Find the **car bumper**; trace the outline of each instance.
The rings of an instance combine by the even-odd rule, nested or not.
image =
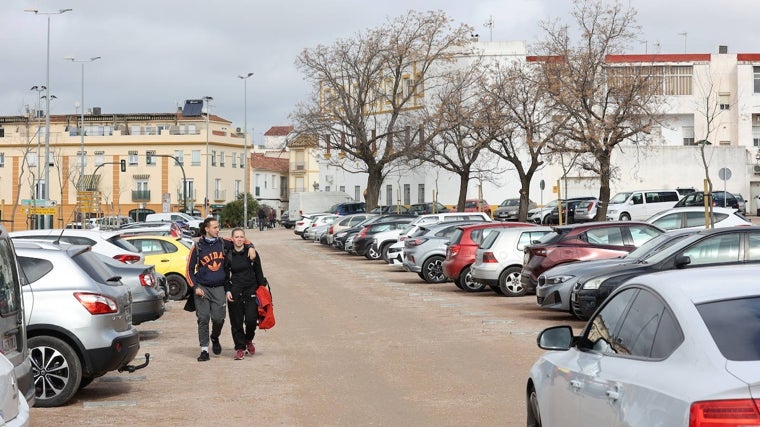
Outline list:
[[[83,376],[88,377],[98,377],[129,364],[135,357],[139,350],[139,331],[133,327],[129,330],[124,332],[112,341],[110,347],[99,348],[86,350],[84,355],[85,361],[83,368]]]
[[[573,312],[584,318],[589,318],[596,310],[598,305],[597,302],[597,293],[592,291],[581,291],[583,290],[571,293],[571,301]]]
[[[498,286],[498,280],[500,273],[500,267],[498,264],[488,263],[493,265],[479,264],[473,264],[470,271],[473,281],[491,286]]]
[[[406,257],[403,262],[403,267],[405,271],[418,273],[422,271],[422,270],[421,266],[418,266],[413,263],[410,262],[408,257]]]
[[[573,285],[576,282],[567,282],[542,286],[537,286],[535,290],[537,300],[537,304],[543,308],[547,308],[564,311],[569,311],[570,309],[569,297],[572,291]]]
[[[14,373],[16,377],[16,380],[20,395],[23,395],[25,401],[27,402],[28,406],[33,406],[35,401],[35,396],[34,375],[32,370],[31,359],[28,357],[20,364],[14,367]],[[11,423],[6,425],[12,425]]]
[[[161,295],[157,294],[155,298],[143,301],[133,301],[132,306],[132,324],[137,325],[144,322],[159,319],[165,312],[165,305]]]
[[[522,285],[528,293],[534,293],[536,289],[537,285],[537,281],[532,279],[529,275],[525,274],[521,274],[521,283]]]

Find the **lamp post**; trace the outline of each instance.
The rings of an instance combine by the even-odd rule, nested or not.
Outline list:
[[[247,204],[248,186],[248,167],[247,160],[248,156],[247,147],[247,79],[251,77],[254,73],[250,72],[244,75],[239,75],[238,78],[242,79],[244,83],[244,150],[243,167],[244,171],[243,190],[244,194],[243,201],[244,228],[248,228],[248,208]]]
[[[39,121],[40,116],[39,111],[41,102],[43,95],[40,93],[46,90],[46,86],[42,85],[40,86],[34,85],[30,90],[38,92],[38,98],[35,111],[35,116],[37,123],[37,128],[35,133],[37,134],[37,172],[36,177],[37,181],[35,187],[35,195],[34,193],[35,205],[36,203],[36,199],[41,199],[40,186],[41,164],[40,166],[41,155],[40,157],[41,145],[40,129],[41,127]]]
[[[46,80],[45,89],[46,103],[45,114],[46,118],[45,123],[45,155],[44,159],[45,163],[45,184],[43,188],[42,198],[47,201],[49,198],[50,152],[50,102],[50,95],[49,91],[50,85],[50,15],[59,15],[72,10],[68,8],[66,9],[58,9],[57,11],[43,12],[36,9],[25,9],[25,12],[30,12],[36,15],[47,15],[47,31],[46,54]],[[52,219],[51,224],[52,227]]]
[[[209,196],[209,165],[210,161],[209,148],[209,124],[210,106],[210,102],[214,98],[210,96],[205,96],[201,99],[206,102],[206,156],[205,179],[205,192],[204,209],[206,218],[209,214],[209,207],[210,203]]]
[[[81,60],[69,56],[64,58],[74,63],[81,63],[81,98],[80,102],[81,106],[80,111],[81,115],[80,120],[79,132],[80,136],[80,176],[78,189],[81,198],[82,192],[85,190],[84,185],[85,154],[84,131],[84,125],[85,105],[84,98],[85,76],[84,72],[86,63],[93,62],[101,58],[99,56]],[[80,212],[80,225],[83,230],[85,228],[84,221],[83,212]]]

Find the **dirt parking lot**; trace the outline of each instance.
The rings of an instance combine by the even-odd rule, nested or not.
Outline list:
[[[534,296],[507,299],[488,292],[467,295],[452,284],[426,285],[418,276],[298,238],[291,230],[279,229],[266,231],[248,230],[248,237],[257,244],[274,297],[277,325],[271,331],[259,331],[255,340],[257,354],[242,361],[234,361],[229,325],[225,325],[222,337],[223,353],[199,364],[195,314],[183,311],[181,302],[170,302],[162,319],[141,325],[141,354],[151,353],[151,366],[131,374],[110,373],[85,388],[65,408],[32,408],[32,426],[111,425],[140,426],[215,425],[345,426],[368,425],[462,426],[523,425],[525,421],[524,387],[528,369],[541,351],[534,345],[537,332],[549,325],[563,323],[579,328],[583,325],[564,314],[536,310]]]

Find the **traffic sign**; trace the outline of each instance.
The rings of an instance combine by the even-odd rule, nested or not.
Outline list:
[[[724,167],[719,170],[719,178],[724,181],[726,181],[730,179],[732,175],[731,169]]]
[[[29,214],[36,215],[55,215],[56,208],[54,207],[33,207],[29,209]]]

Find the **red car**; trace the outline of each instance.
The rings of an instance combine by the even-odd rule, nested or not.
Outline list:
[[[491,218],[491,210],[490,206],[486,200],[480,199],[479,204],[477,199],[466,199],[464,207],[464,212],[482,212],[486,213]]]
[[[488,223],[459,226],[451,237],[446,252],[446,257],[442,264],[442,269],[445,276],[454,281],[457,287],[469,292],[475,292],[485,290],[485,285],[472,281],[470,274],[470,266],[475,262],[475,253],[478,248],[479,243],[483,240],[489,229],[496,228],[525,227],[536,226],[534,223],[512,222],[506,223],[504,222],[488,222]]]
[[[539,275],[557,265],[577,261],[611,258],[620,256],[630,252],[652,238],[664,232],[663,230],[646,222],[628,221],[616,222],[595,222],[554,227],[553,232],[546,235],[541,239],[540,243],[527,246],[524,251],[524,260],[521,275],[521,282],[526,293],[535,291]]]

